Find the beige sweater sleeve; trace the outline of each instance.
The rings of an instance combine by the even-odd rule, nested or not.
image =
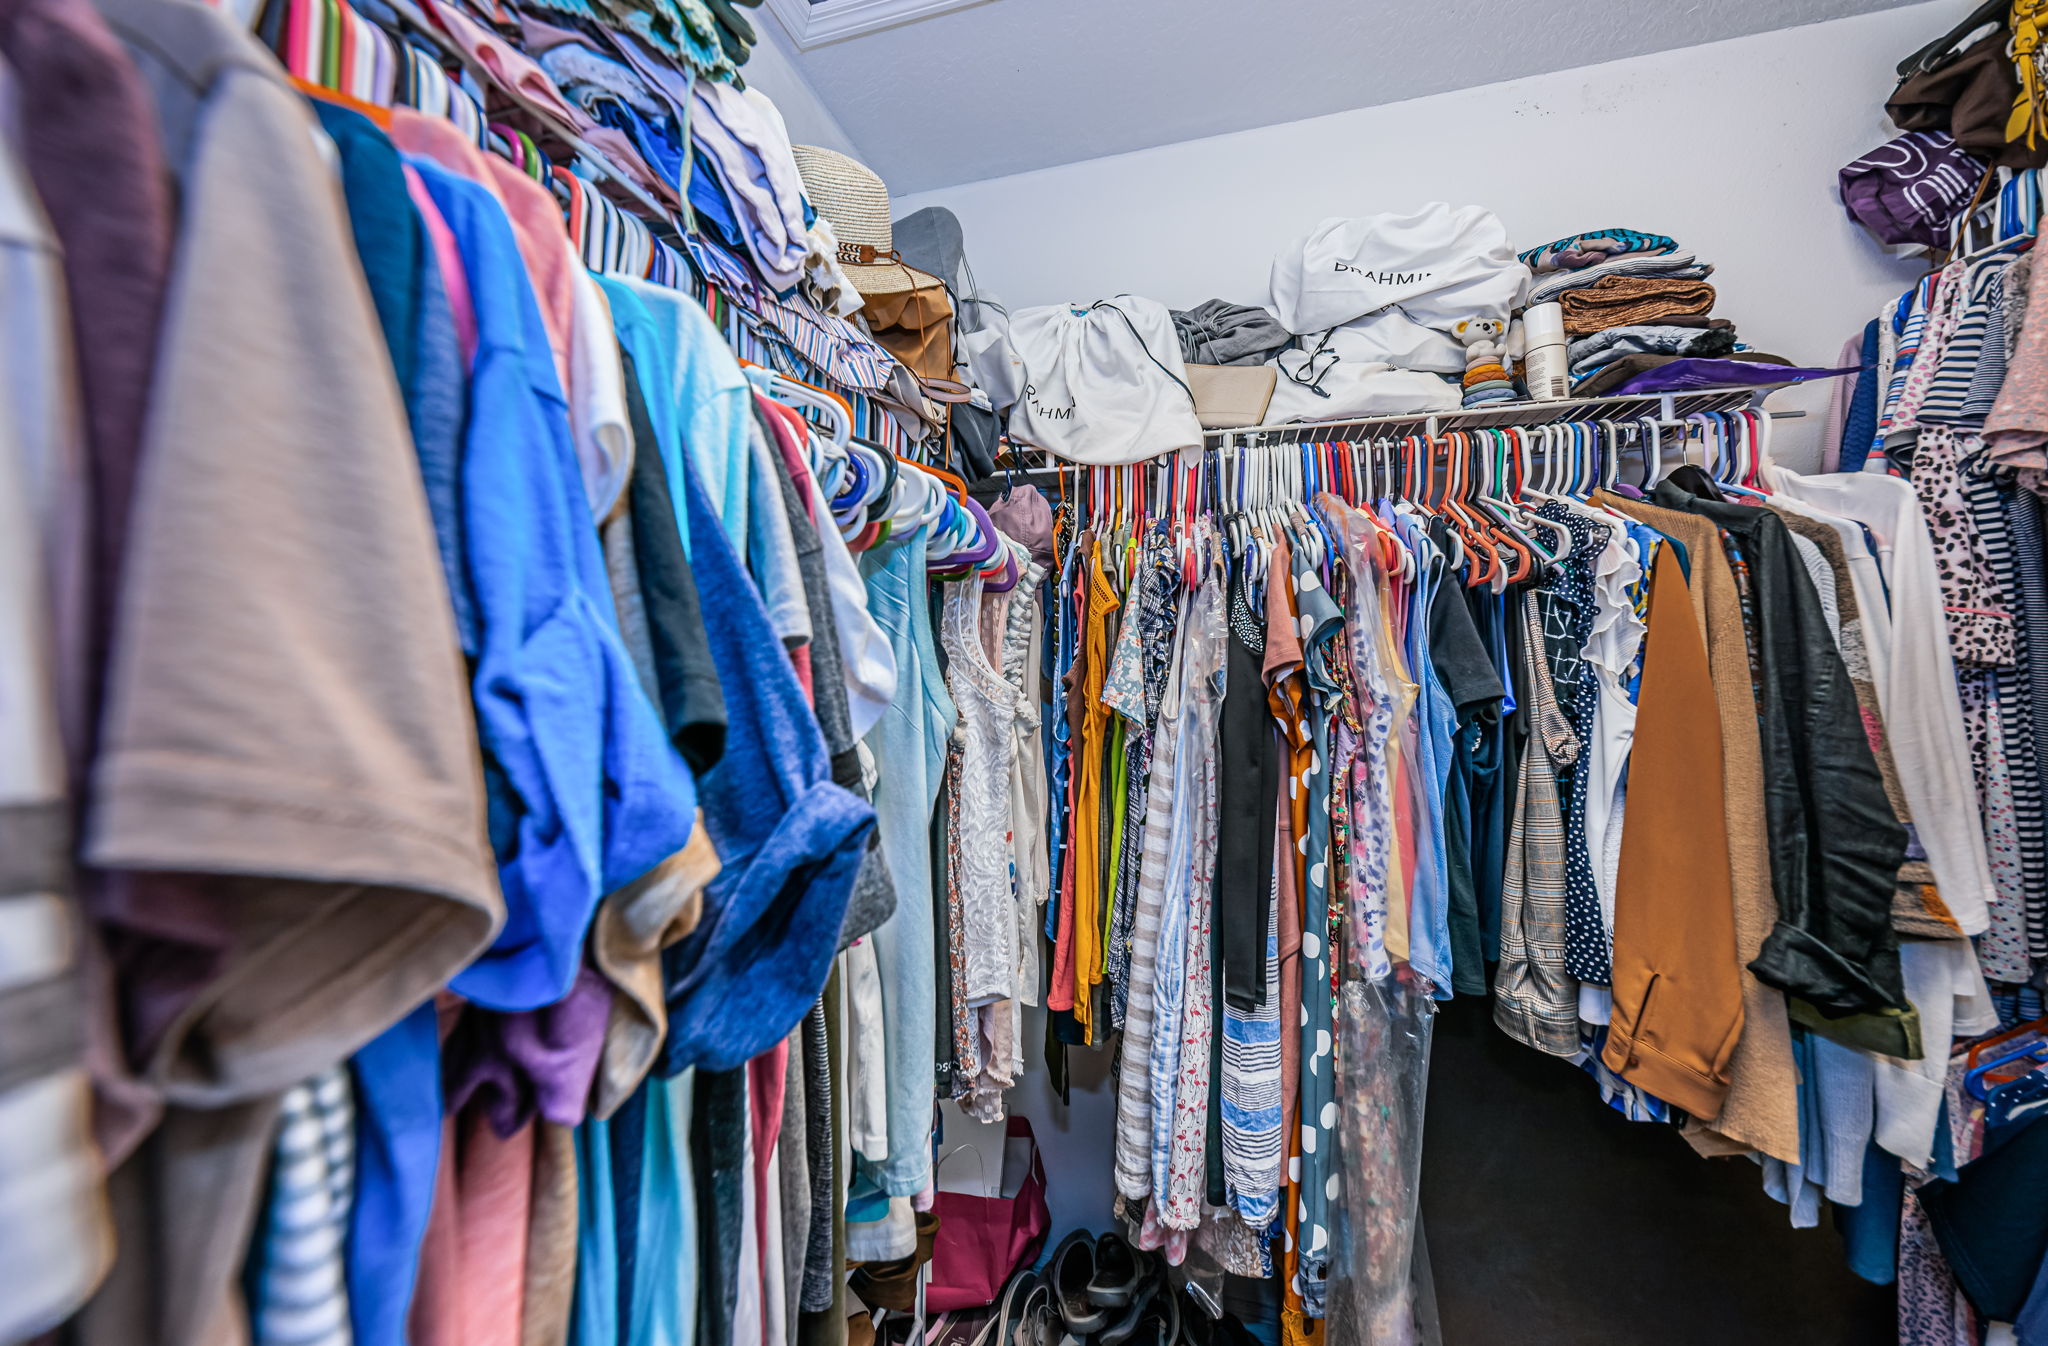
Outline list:
[[[223,950],[217,973],[171,1017],[150,1065],[176,1102],[213,1107],[282,1089],[342,1059],[429,996],[488,942],[501,919],[468,688],[404,410],[313,117],[272,68],[245,61],[218,72],[201,99],[182,175],[183,217],[149,415],[86,844],[89,862],[112,869],[185,872]],[[145,877],[105,916],[122,925],[161,927]]]

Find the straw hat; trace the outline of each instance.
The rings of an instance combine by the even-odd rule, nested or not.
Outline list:
[[[938,278],[902,262],[894,247],[889,196],[885,184],[871,169],[850,157],[822,147],[795,144],[792,148],[805,195],[819,214],[829,221],[839,242],[838,263],[856,290],[865,295],[903,294],[942,285]]]

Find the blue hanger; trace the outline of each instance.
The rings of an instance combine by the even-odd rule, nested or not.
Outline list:
[[[1993,1071],[2020,1061],[2029,1060],[2037,1065],[2048,1062],[2048,1040],[2036,1039],[2021,1048],[1970,1068],[1965,1075],[1965,1088],[1971,1097],[1983,1101],[1988,1099],[1990,1088],[1984,1078]]]

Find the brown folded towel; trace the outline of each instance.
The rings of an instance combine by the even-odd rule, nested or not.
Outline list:
[[[1567,291],[1559,297],[1567,337],[1574,339],[1614,327],[1653,324],[1674,316],[1705,315],[1712,310],[1716,293],[1711,284],[1698,279],[1619,275],[1606,277],[1592,285]]]

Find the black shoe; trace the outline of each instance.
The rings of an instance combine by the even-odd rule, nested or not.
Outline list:
[[[1170,1285],[1163,1285],[1159,1293],[1150,1299],[1127,1346],[1180,1346],[1182,1319],[1179,1293]]]
[[[1138,1281],[1130,1294],[1129,1302],[1097,1336],[1098,1346],[1123,1346],[1135,1337],[1141,1337],[1145,1319],[1157,1300],[1170,1296],[1170,1288],[1165,1278],[1162,1264],[1150,1254],[1133,1250],[1139,1269]],[[1102,1246],[1098,1242],[1098,1259]]]
[[[1097,1238],[1094,1248],[1094,1272],[1086,1287],[1088,1299],[1096,1305],[1107,1308],[1126,1308],[1132,1306],[1147,1275],[1149,1264],[1146,1258],[1119,1233],[1112,1231]]]
[[[1077,1337],[1088,1336],[1100,1330],[1109,1319],[1109,1312],[1091,1301],[1090,1288],[1096,1271],[1095,1242],[1085,1231],[1076,1231],[1061,1242],[1050,1259],[1046,1275],[1051,1284],[1054,1305],[1068,1332]]]

